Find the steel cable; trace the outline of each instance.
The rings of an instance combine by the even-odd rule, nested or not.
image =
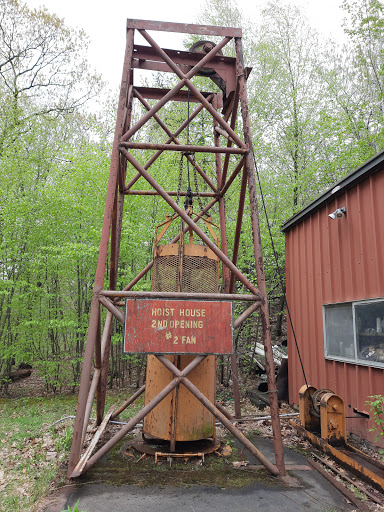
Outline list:
[[[299,359],[305,382],[307,389],[309,388],[300,351],[298,344],[296,335],[289,307],[286,296],[282,273],[280,267],[278,260],[278,256],[275,247],[271,230],[268,216],[265,203],[262,187],[255,156],[253,149],[252,148],[252,153],[254,162],[257,179],[260,192],[260,195],[265,216],[268,230],[274,255],[275,260],[280,283],[282,290],[283,296],[286,304],[287,312],[295,343],[297,352]],[[313,400],[311,395],[311,399],[313,403]]]

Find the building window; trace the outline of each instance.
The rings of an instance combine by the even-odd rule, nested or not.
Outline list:
[[[383,299],[369,300],[327,305],[323,306],[325,349],[325,357],[330,359],[343,360],[373,366],[384,367],[384,298]]]

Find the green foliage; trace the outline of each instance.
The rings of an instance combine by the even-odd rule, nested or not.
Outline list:
[[[375,439],[384,443],[384,395],[374,395],[369,397],[371,399],[366,402],[369,406],[373,417],[373,421],[375,424],[375,428],[369,429],[377,434]],[[384,454],[384,450],[381,448],[380,453]]]
[[[63,512],[88,512],[83,510],[81,511],[80,511],[78,507],[79,503],[79,499],[74,506],[72,509],[69,505],[65,510],[61,511]]]
[[[13,364],[32,363],[45,378],[48,390],[59,391],[62,386],[75,386],[78,382],[100,236],[109,161],[106,155],[107,140],[98,141],[106,126],[78,109],[101,88],[99,79],[89,74],[85,58],[86,40],[83,32],[69,29],[56,17],[45,10],[31,11],[23,4],[13,0],[3,0],[0,5],[2,24],[0,39],[0,186],[0,377],[2,387],[7,388]]]
[[[101,82],[99,78],[91,74],[85,57],[88,41],[84,31],[68,28],[56,15],[49,13],[45,8],[31,11],[24,3],[14,0],[1,0],[0,7],[1,30],[0,37],[0,104],[2,108],[0,119],[0,155],[4,149],[13,145],[18,137],[22,137],[24,133],[33,129],[36,119],[53,119],[74,112],[90,98],[98,94],[100,90]]]
[[[0,473],[5,479],[0,478],[2,485],[2,498],[0,510],[17,512],[32,510],[35,502],[43,495],[47,493],[54,479],[64,479],[64,474],[57,478],[57,471],[67,455],[65,451],[70,443],[72,428],[66,427],[64,423],[60,423],[48,430],[48,426],[58,419],[68,415],[73,415],[76,407],[76,396],[72,395],[51,397],[32,397],[5,399],[0,399],[0,438],[2,450],[6,451],[8,457],[3,457],[0,462]]]

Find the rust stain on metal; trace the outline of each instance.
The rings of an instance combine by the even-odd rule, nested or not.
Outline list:
[[[125,313],[124,346],[124,352],[142,353],[219,354],[228,354],[233,352],[232,320],[233,307],[231,302],[197,301],[157,300],[142,299],[134,300],[127,299]]]
[[[327,471],[319,464],[310,458],[306,459],[310,465],[329,481],[349,500],[356,506],[358,510],[365,512],[369,512],[370,508],[359,499],[348,489],[332,475]]]
[[[306,439],[336,460],[342,465],[358,476],[366,481],[382,492],[384,492],[384,478],[378,474],[379,471],[372,471],[354,459],[350,455],[356,454],[356,450],[352,449],[347,443],[342,451],[332,446],[324,440],[318,437],[314,434],[306,430],[290,419],[290,424]],[[347,454],[350,449],[351,454]]]
[[[152,411],[146,417],[144,421],[143,432],[155,438],[179,441],[188,441],[204,439],[215,435],[215,424],[213,415],[183,386],[179,386],[173,393],[169,395]],[[191,380],[210,401],[215,401],[216,389],[216,357],[210,356],[200,363],[190,375]],[[173,378],[172,373],[154,356],[149,355],[147,363],[147,389],[145,397],[145,403],[149,403]],[[193,359],[193,356],[187,355],[179,356],[163,356],[182,371]]]

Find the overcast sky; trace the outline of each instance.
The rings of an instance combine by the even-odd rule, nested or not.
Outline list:
[[[45,5],[49,12],[57,14],[60,18],[64,18],[67,25],[84,29],[91,40],[88,57],[91,64],[110,84],[114,91],[120,84],[125,44],[125,26],[127,18],[188,23],[193,23],[205,0],[197,0],[181,2],[180,0],[109,0],[102,2],[96,2],[88,0],[24,0],[30,9]],[[287,2],[304,7],[307,16],[314,27],[328,36],[332,35],[336,38],[340,38],[342,34],[341,23],[344,15],[340,8],[341,0],[285,0]],[[257,11],[265,4],[267,0],[238,0],[237,4],[251,18],[257,19]],[[158,33],[155,39],[161,46],[171,48],[181,48],[178,41],[162,34]]]

